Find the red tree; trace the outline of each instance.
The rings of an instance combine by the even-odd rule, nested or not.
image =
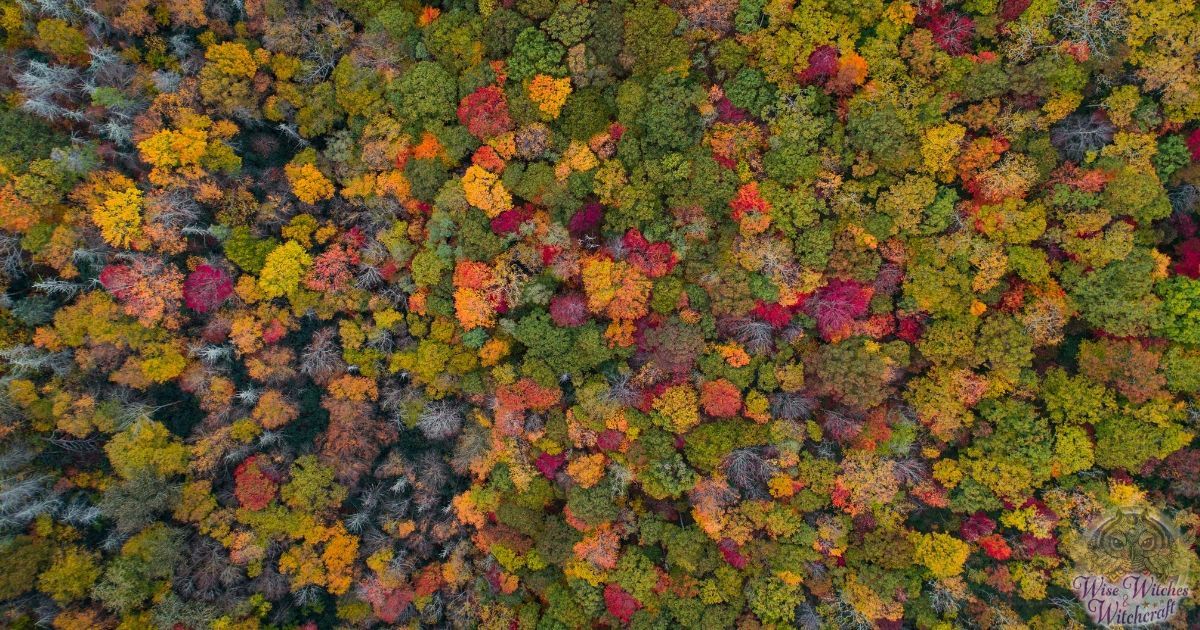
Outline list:
[[[713,380],[702,383],[700,401],[707,414],[715,417],[724,418],[736,416],[741,408],[741,392],[735,385],[726,379]]]
[[[626,623],[630,621],[634,613],[642,607],[639,601],[615,583],[610,583],[605,587],[603,595],[606,607],[609,613]]]
[[[200,313],[205,313],[220,306],[232,293],[233,289],[232,281],[221,269],[208,265],[200,265],[185,279],[183,291],[186,306]]]
[[[235,470],[235,495],[242,506],[250,510],[256,511],[265,508],[275,496],[278,486],[277,482],[260,467],[258,455],[247,458]]]
[[[835,279],[807,299],[804,304],[805,311],[816,319],[818,331],[827,341],[846,336],[854,319],[865,315],[874,290],[851,281]]]
[[[650,242],[635,228],[631,228],[622,239],[623,245],[628,249],[627,260],[637,269],[652,278],[662,277],[670,273],[678,261],[678,257],[672,250],[668,242]]]
[[[512,128],[512,122],[503,91],[495,86],[487,86],[478,89],[462,99],[457,110],[458,118],[471,134],[481,139],[486,139],[504,133]]]

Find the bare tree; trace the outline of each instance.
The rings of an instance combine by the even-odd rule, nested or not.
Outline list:
[[[819,614],[811,604],[805,602],[798,605],[795,612],[795,627],[805,630],[819,630],[823,627],[823,622]]]
[[[337,330],[332,327],[327,327],[316,332],[300,357],[300,371],[314,380],[321,380],[341,371],[345,370],[345,364],[341,357],[336,341]]]
[[[91,525],[102,516],[102,512],[98,507],[91,504],[85,499],[81,497],[76,497],[63,507],[58,516],[59,520],[78,527],[85,527]]]
[[[957,599],[951,591],[936,581],[928,581],[931,607],[937,612],[944,615],[955,612],[960,608]]]
[[[189,355],[200,359],[205,365],[212,366],[229,359],[233,358],[233,349],[231,346],[206,344],[204,345],[196,346],[190,349]]]
[[[774,340],[774,330],[769,323],[750,317],[740,317],[727,321],[727,328],[732,338],[745,347],[748,352],[755,354],[766,352],[772,347]]]
[[[472,424],[459,437],[452,456],[450,460],[450,464],[455,472],[461,475],[469,474],[471,465],[484,457],[491,448],[491,442],[489,434],[482,428]]]
[[[144,474],[118,483],[105,492],[98,506],[106,518],[115,521],[117,530],[129,534],[134,533],[156,520],[157,516],[170,510],[179,496],[180,486],[158,478],[151,474]]]
[[[1123,3],[1106,0],[1062,0],[1050,22],[1052,30],[1067,42],[1087,45],[1090,55],[1096,58],[1105,58],[1128,31],[1129,23]]]
[[[1110,143],[1114,137],[1115,127],[1102,115],[1085,112],[1078,112],[1068,116],[1051,128],[1051,142],[1066,159],[1076,162],[1082,161],[1089,152],[1097,151]]]
[[[846,600],[839,597],[837,602],[833,619],[835,626],[842,630],[870,630],[876,627],[874,623],[865,616]]]
[[[765,485],[774,472],[774,466],[768,462],[756,448],[741,448],[733,451],[727,456],[724,462],[724,469],[730,483],[742,491],[745,496],[762,498],[768,495]]]
[[[1193,211],[1200,206],[1200,188],[1193,184],[1183,184],[1172,188],[1168,192],[1168,197],[1175,212],[1186,214]]]
[[[10,279],[20,277],[25,274],[24,263],[24,254],[20,244],[19,236],[7,234],[0,234],[0,272]]]
[[[782,392],[770,395],[770,408],[773,415],[782,419],[790,421],[806,420],[811,418],[818,405],[814,399],[798,393]]]
[[[34,283],[33,288],[49,295],[59,296],[69,298],[73,297],[87,286],[83,283],[75,282],[64,280],[51,279],[49,280],[41,280]]]
[[[32,59],[25,70],[16,77],[18,87],[23,92],[27,99],[51,102],[56,99],[68,97],[80,85],[81,77],[78,71],[66,66],[53,65]]]
[[[50,371],[59,375],[65,375],[70,371],[73,365],[70,352],[51,352],[29,345],[17,345],[8,348],[0,349],[0,359],[8,365],[10,372],[15,375],[27,375]]]
[[[182,81],[182,77],[177,73],[163,70],[160,70],[153,73],[152,78],[156,88],[161,92],[168,93],[172,93],[176,91]]]
[[[154,195],[147,200],[147,205],[153,216],[155,222],[172,227],[179,227],[196,222],[200,218],[201,209],[198,203],[185,191],[178,189],[172,189],[164,194]]]
[[[52,489],[54,479],[50,475],[44,474],[25,475],[16,474],[0,478],[0,531],[14,531],[24,527],[36,517],[56,511],[61,504],[58,494]]]
[[[928,473],[924,462],[917,458],[913,457],[906,457],[895,461],[893,467],[893,475],[902,483],[914,485],[920,482],[926,478]]]
[[[608,379],[608,387],[603,396],[607,400],[618,404],[627,405],[631,404],[637,399],[638,395],[637,388],[634,386],[632,377],[627,373],[619,373],[611,375]]]

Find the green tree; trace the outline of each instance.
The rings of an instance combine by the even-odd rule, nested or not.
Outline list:
[[[1157,329],[1168,339],[1188,344],[1200,344],[1200,281],[1183,276],[1175,276],[1155,285],[1155,291],[1162,300],[1162,319]]]
[[[454,77],[437,63],[429,61],[420,61],[387,88],[387,97],[397,115],[408,121],[419,122],[427,122],[448,121],[454,118],[458,100],[457,83]]]

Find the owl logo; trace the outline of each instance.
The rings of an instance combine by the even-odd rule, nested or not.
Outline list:
[[[1093,559],[1104,574],[1142,573],[1163,577],[1173,568],[1173,552],[1178,535],[1158,513],[1147,509],[1130,509],[1118,511],[1091,531],[1087,545],[1096,554]]]

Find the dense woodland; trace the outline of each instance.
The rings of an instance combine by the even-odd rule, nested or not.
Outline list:
[[[478,628],[502,630],[593,628],[1084,628],[1088,617],[1069,590],[1084,525],[1117,506],[1162,507],[1187,537],[1200,522],[1200,6],[1189,0],[445,0],[0,0],[0,626],[28,629]],[[1200,624],[1191,599],[1174,626]]]

